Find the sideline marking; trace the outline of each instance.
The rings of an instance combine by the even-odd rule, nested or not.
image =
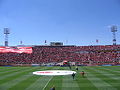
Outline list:
[[[44,90],[53,77],[51,77],[48,82],[47,82],[45,86],[42,90]]]

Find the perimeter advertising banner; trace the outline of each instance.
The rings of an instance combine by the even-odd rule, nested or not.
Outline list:
[[[32,53],[32,47],[0,47],[0,53],[7,53],[11,52],[16,53]]]

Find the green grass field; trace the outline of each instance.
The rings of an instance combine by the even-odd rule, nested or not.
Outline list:
[[[69,76],[41,76],[33,75],[32,72],[37,71],[43,70],[47,70],[51,69],[52,70],[69,70],[69,68],[67,67],[0,67],[0,90],[50,90],[50,89],[54,84],[56,88],[56,90],[120,90],[120,66],[90,66],[86,67],[81,66],[83,67],[79,67],[79,71],[77,71],[77,73],[75,77],[75,80],[72,79],[71,75]],[[85,78],[81,77],[80,73],[83,69],[86,73]],[[72,66],[72,70],[75,70],[74,66],[73,68]]]

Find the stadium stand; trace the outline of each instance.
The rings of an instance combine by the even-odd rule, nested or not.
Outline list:
[[[102,65],[107,64],[116,65],[120,64],[120,45],[102,45],[100,46],[36,46],[32,47],[32,53],[15,53],[11,52],[7,53],[0,53],[0,65],[14,65],[27,64],[25,65],[35,64],[58,63],[64,61],[62,60],[66,60],[70,62],[74,62],[78,65]]]

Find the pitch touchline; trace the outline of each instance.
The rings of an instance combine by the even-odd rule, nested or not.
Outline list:
[[[45,86],[42,90],[44,90],[53,77],[51,77],[48,82],[47,82]]]

